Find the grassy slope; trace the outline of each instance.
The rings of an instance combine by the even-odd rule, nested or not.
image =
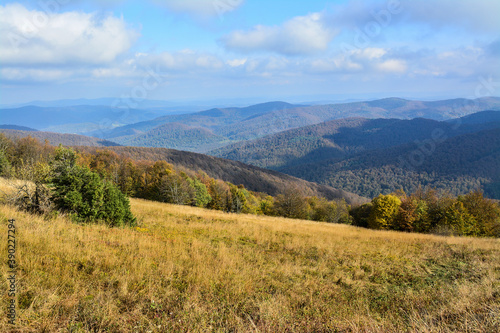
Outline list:
[[[246,215],[238,215],[131,199],[133,211],[139,217],[140,227],[133,229],[110,229],[100,225],[85,226],[74,224],[62,217],[49,221],[19,212],[8,206],[0,206],[0,251],[5,257],[7,218],[15,217],[18,225],[19,291],[19,332],[91,331],[96,332],[178,332],[219,331],[299,332],[366,331],[374,332],[427,331],[474,331],[491,332],[500,330],[500,244],[498,240],[440,237],[436,236],[372,231],[341,225]],[[6,283],[1,283],[1,304],[6,304]],[[9,331],[3,315],[0,321],[0,332]],[[7,270],[5,259],[0,271],[5,279]]]

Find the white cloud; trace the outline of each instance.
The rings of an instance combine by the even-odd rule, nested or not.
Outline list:
[[[339,73],[349,73],[358,72],[363,69],[363,65],[359,63],[351,61],[350,59],[343,56],[338,56],[338,57],[318,59],[313,60],[310,64],[310,70],[314,73],[318,74]]]
[[[120,55],[127,51],[138,36],[138,32],[128,29],[123,19],[111,16],[99,17],[95,14],[91,14],[79,12],[53,13],[46,13],[42,11],[30,10],[19,4],[9,4],[0,7],[0,48],[0,61],[5,65],[14,65],[18,64],[27,65],[61,65],[78,63],[89,64],[100,64],[113,62]]]
[[[241,59],[237,59],[227,60],[226,62],[229,66],[234,67],[238,67],[244,65],[247,61],[247,59],[245,58]]]
[[[311,54],[326,50],[329,44],[336,35],[338,33],[325,24],[322,13],[313,13],[305,16],[299,16],[292,19],[279,26],[267,26],[259,25],[248,31],[235,31],[220,40],[227,49],[245,53],[260,51],[264,51],[273,52],[286,55],[294,55]]]
[[[115,67],[111,67],[107,68],[99,68],[92,70],[92,76],[96,78],[111,78],[130,77],[133,73],[130,71],[124,70],[123,68]]]
[[[309,70],[316,74],[338,73],[339,74],[359,74],[367,77],[372,75],[374,79],[382,73],[387,74],[401,74],[406,72],[408,68],[406,61],[398,58],[393,58],[388,49],[378,48],[365,48],[353,50],[348,53],[341,53],[331,57],[316,59],[310,62]]]
[[[402,60],[396,59],[390,59],[377,64],[376,63],[376,68],[381,71],[383,72],[394,73],[402,73],[406,72],[407,68],[406,62]]]
[[[475,80],[480,76],[488,76],[492,75],[496,77],[500,76],[499,63],[498,58],[489,54],[488,49],[488,45],[482,47],[462,47],[431,54],[427,56],[417,60],[411,65],[414,69],[414,73],[418,75],[423,75],[430,74],[450,78],[467,78]]]

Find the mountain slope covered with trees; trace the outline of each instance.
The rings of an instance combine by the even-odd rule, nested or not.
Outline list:
[[[246,188],[252,191],[266,193],[274,196],[279,194],[285,192],[287,188],[297,188],[301,190],[304,195],[324,197],[330,200],[339,199],[345,199],[347,203],[352,204],[362,203],[368,201],[364,197],[328,186],[314,183],[282,173],[245,164],[238,161],[233,161],[214,157],[202,154],[162,148],[128,147],[120,147],[107,147],[106,150],[112,152],[116,159],[124,158],[139,162],[144,161],[151,162],[164,161],[177,167],[195,171],[201,171],[214,178],[219,179],[238,185],[242,185]],[[101,150],[100,148],[85,147],[76,147],[79,152],[93,154]]]
[[[496,128],[462,135],[443,140],[443,142],[411,143],[391,148],[363,152],[339,161],[335,159],[281,168],[280,171],[305,179],[323,184],[327,184],[370,197],[382,193],[386,194],[398,189],[402,189],[410,192],[416,190],[420,186],[428,186],[456,194],[462,194],[477,189],[482,189],[490,197],[500,199],[500,132],[500,128]]]
[[[118,144],[114,142],[93,137],[86,136],[82,135],[72,134],[66,134],[50,132],[40,131],[13,130],[11,129],[0,129],[0,133],[4,134],[10,138],[21,138],[29,136],[43,142],[48,141],[49,144],[56,146],[60,144],[67,146],[94,146],[103,147],[114,146],[118,146]]]
[[[321,123],[326,121],[351,117],[411,119],[417,117],[423,117],[436,120],[446,120],[485,110],[500,110],[500,98],[483,98],[474,100],[460,99],[433,102],[413,101],[396,98],[388,98],[374,101],[337,104],[304,106],[278,102],[265,103],[242,108],[224,108],[212,109],[195,113],[160,117],[153,120],[141,122],[103,131],[88,133],[107,139],[115,141],[121,144],[134,143],[134,138],[139,137],[137,145],[158,147],[161,141],[166,145],[162,147],[202,152],[207,152],[210,147],[214,148],[212,139],[201,141],[199,146],[186,145],[182,140],[164,141],[154,138],[157,136],[161,137],[165,135],[160,127],[168,123],[179,123],[195,128],[202,128],[208,130],[212,135],[224,138],[217,143],[215,148],[220,148],[228,144],[254,139],[292,129]]]
[[[485,129],[500,127],[500,111],[484,111],[466,117],[444,122],[420,118],[410,120],[386,119],[349,118],[329,121],[318,124],[285,131],[258,139],[229,145],[211,152],[211,155],[240,161],[261,167],[273,169],[306,163],[311,163],[323,160],[341,159],[352,154],[367,150],[388,148],[411,142],[420,141],[432,138],[433,134],[448,138]]]
[[[331,185],[369,197],[402,187],[413,191],[420,184],[433,185],[443,189],[450,189],[454,194],[464,193],[473,189],[483,187],[490,196],[497,197],[495,185],[497,177],[497,146],[496,129],[500,128],[500,111],[484,111],[451,121],[438,121],[419,118],[410,120],[354,118],[330,121],[319,124],[286,131],[259,139],[231,145],[211,152],[216,156],[242,161],[246,163],[276,170],[319,183]],[[417,168],[410,167],[410,162],[421,154],[419,146],[427,155]],[[411,161],[403,163],[404,159]]]

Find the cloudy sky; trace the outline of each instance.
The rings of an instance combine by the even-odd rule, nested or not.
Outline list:
[[[301,101],[399,96],[413,98],[480,97],[486,95],[500,95],[500,0],[437,0],[336,1],[316,0],[301,1],[281,0],[155,0],[130,1],[112,0],[95,1],[73,0],[7,1],[0,0],[0,104],[19,103],[35,100],[129,96],[138,100],[143,98],[167,100],[215,100],[220,98]]]

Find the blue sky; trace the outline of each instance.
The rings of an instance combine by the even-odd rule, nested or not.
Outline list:
[[[0,7],[0,104],[21,103],[33,100],[50,100],[72,98],[128,97],[139,103],[143,98],[179,101],[230,99],[303,101],[385,97],[392,96],[431,99],[499,95],[500,83],[500,0],[462,0],[421,1],[411,0],[362,1],[204,0],[87,1],[71,0],[2,1]]]

